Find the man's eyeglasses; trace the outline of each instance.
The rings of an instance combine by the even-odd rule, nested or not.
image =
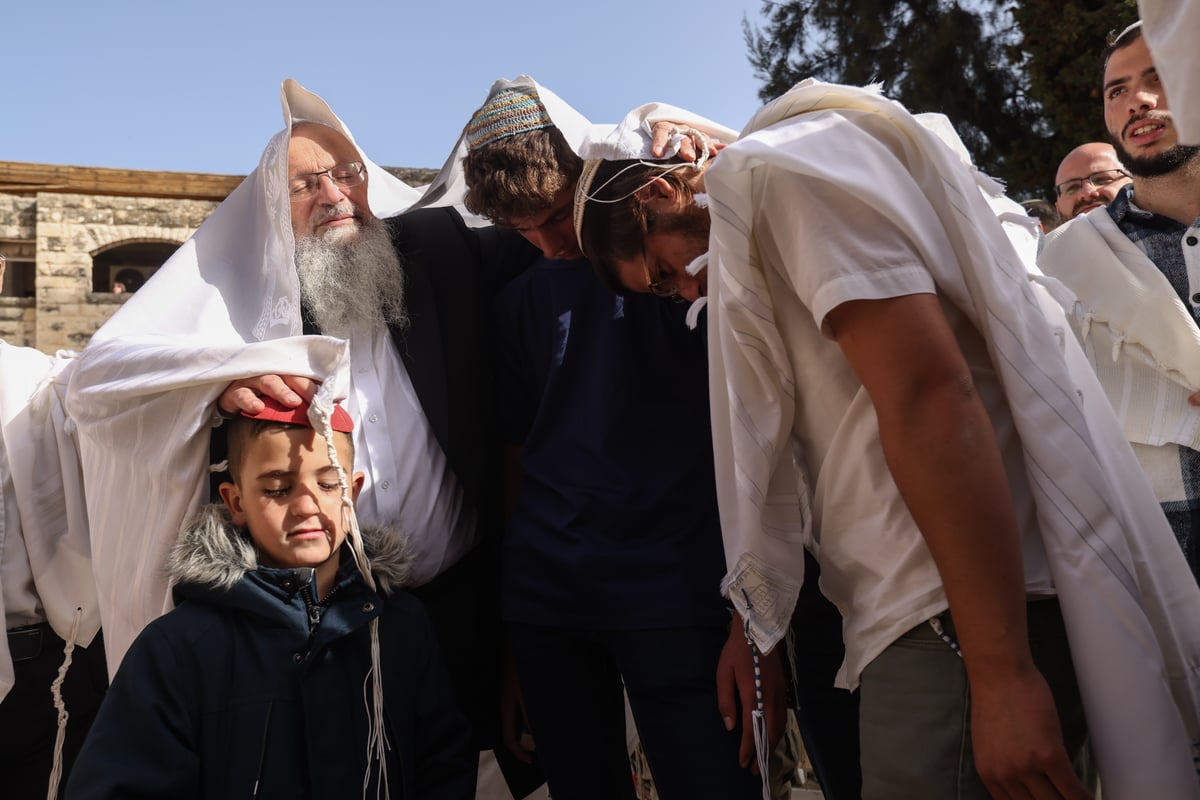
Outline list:
[[[674,277],[655,277],[651,272],[644,245],[643,247],[643,263],[647,286],[650,293],[661,298],[672,298],[678,300],[683,300],[680,296],[680,288]]]
[[[361,185],[366,179],[365,165],[361,162],[348,162],[335,165],[325,170],[317,172],[294,175],[289,179],[289,191],[292,199],[305,199],[319,191],[321,176],[328,176],[337,187],[344,190]]]
[[[1073,178],[1054,186],[1056,197],[1070,197],[1078,193],[1082,188],[1085,182],[1090,184],[1095,188],[1100,188],[1122,179],[1132,177],[1124,170],[1117,168],[1095,172],[1085,177]]]

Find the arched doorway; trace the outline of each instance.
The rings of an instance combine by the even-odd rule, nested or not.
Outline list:
[[[93,292],[132,293],[140,289],[150,277],[180,246],[178,242],[158,241],[121,242],[93,254]]]

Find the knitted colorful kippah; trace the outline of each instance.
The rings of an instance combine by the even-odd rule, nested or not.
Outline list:
[[[521,133],[554,127],[554,123],[532,87],[501,90],[489,99],[472,117],[467,127],[466,136],[469,150],[474,150],[501,139]]]

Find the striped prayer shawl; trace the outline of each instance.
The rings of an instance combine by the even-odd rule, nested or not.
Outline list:
[[[764,436],[792,398],[786,345],[775,326],[773,305],[755,248],[752,169],[764,167],[862,188],[859,199],[893,216],[920,241],[920,223],[905,217],[906,203],[931,205],[958,261],[927,265],[942,295],[960,309],[982,333],[1005,390],[1022,446],[1046,550],[1065,619],[1106,798],[1200,797],[1190,744],[1200,735],[1200,596],[1087,361],[1067,329],[1061,309],[1029,277],[1030,260],[1019,255],[996,216],[1010,205],[997,184],[971,168],[962,154],[898,105],[869,90],[806,81],[759,112],[706,173],[713,217],[710,244],[710,385],[722,522],[730,571],[724,586],[763,650],[774,646],[784,628],[802,577],[801,559],[790,542],[765,532],[773,526],[798,539],[807,523],[804,475],[797,479],[788,431]],[[893,150],[906,153],[908,177],[903,181],[856,173],[862,167],[830,156],[803,139],[806,112],[835,109],[881,115]],[[790,145],[766,147],[751,134],[790,118],[797,134]]]

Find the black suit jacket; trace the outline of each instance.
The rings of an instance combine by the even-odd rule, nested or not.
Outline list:
[[[385,220],[405,272],[408,328],[393,327],[390,332],[432,429],[468,501],[479,513],[483,534],[492,535],[499,522],[501,488],[494,374],[493,299],[499,287],[532,263],[539,253],[518,234],[493,228],[469,229],[455,210],[448,208],[423,209]]]
[[[539,252],[515,232],[491,228],[469,229],[453,208],[423,209],[385,220],[405,272],[409,325],[390,332],[432,429],[464,493],[464,500],[477,510],[480,542],[473,552],[429,584],[415,590],[431,617],[461,706],[475,728],[476,742],[481,749],[494,748],[514,796],[523,796],[541,783],[540,772],[520,766],[503,748],[498,724],[501,634],[499,593],[500,539],[503,530],[501,445],[495,400],[493,299],[500,287],[539,257]]]

